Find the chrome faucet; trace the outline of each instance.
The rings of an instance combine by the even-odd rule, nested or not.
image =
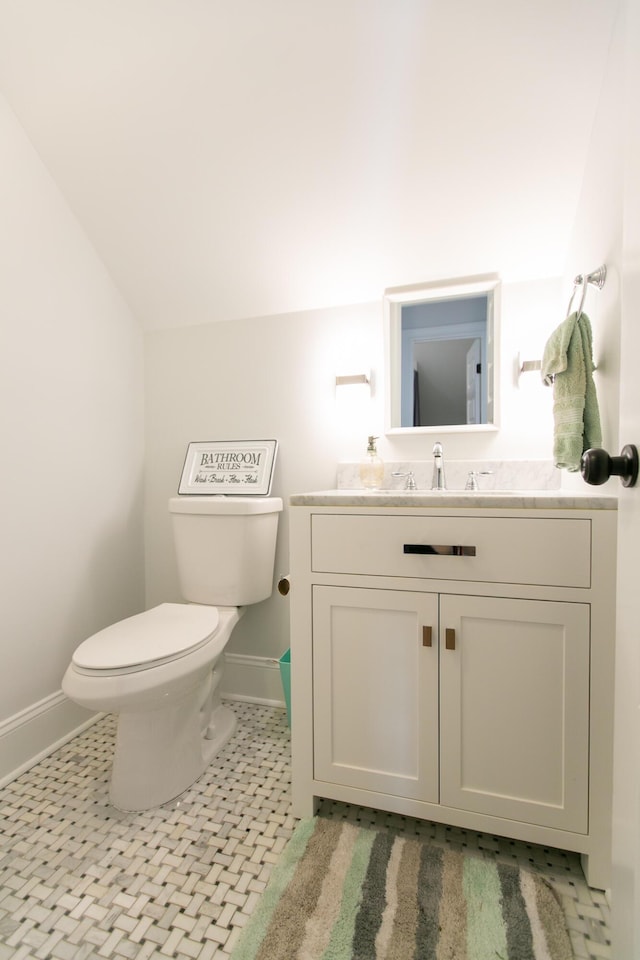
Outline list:
[[[443,450],[441,442],[436,442],[433,447],[433,452],[434,461],[431,490],[446,490]]]

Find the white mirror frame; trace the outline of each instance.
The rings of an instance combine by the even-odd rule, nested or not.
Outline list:
[[[385,373],[385,433],[395,435],[492,432],[499,430],[499,364],[500,300],[500,280],[497,274],[485,275],[416,284],[402,287],[389,288],[384,292],[383,305]],[[466,424],[437,426],[401,427],[401,308],[405,305],[465,298],[484,293],[491,293],[491,309],[487,318],[488,389],[487,406],[492,412],[490,422],[479,424]]]

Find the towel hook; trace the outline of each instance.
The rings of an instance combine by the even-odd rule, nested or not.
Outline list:
[[[579,307],[577,313],[578,318],[582,315],[588,286],[589,282],[601,289],[604,285],[606,278],[606,266],[602,265],[601,267],[585,276],[581,274],[577,275],[574,280],[574,286],[567,310],[567,318],[571,313],[571,307],[578,287],[582,285],[582,294]]]

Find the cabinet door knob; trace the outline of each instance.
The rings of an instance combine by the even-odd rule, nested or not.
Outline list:
[[[589,484],[598,485],[605,483],[612,476],[619,476],[624,487],[635,486],[638,475],[638,451],[636,445],[625,445],[619,457],[611,457],[605,450],[598,448],[589,449],[582,455],[580,468],[583,479]]]
[[[447,650],[456,650],[456,632],[454,628],[445,628],[445,646]]]
[[[432,647],[432,627],[426,625],[422,627],[422,645],[425,647]]]

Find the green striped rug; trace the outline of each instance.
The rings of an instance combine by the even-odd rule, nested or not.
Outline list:
[[[573,955],[561,907],[552,889],[543,879],[525,869],[451,851],[414,838],[356,826],[344,821],[317,818],[299,823],[237,945],[231,960],[571,960]]]

